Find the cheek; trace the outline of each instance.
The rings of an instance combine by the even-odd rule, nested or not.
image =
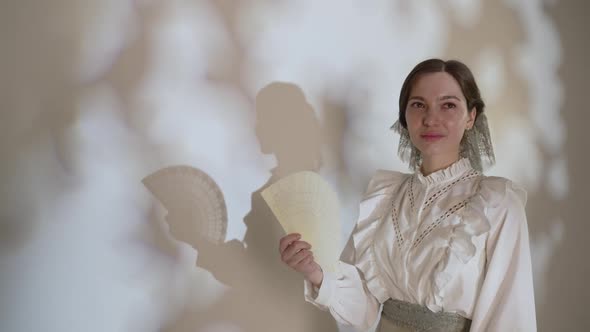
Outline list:
[[[415,112],[406,112],[406,120],[408,128],[409,131],[411,127],[413,128],[418,127],[420,126],[422,122],[419,115]]]
[[[460,121],[452,120],[454,121],[449,121],[446,123],[446,127],[448,131],[448,134],[459,139],[462,138],[465,127],[464,123]]]
[[[407,128],[411,137],[413,137],[416,132],[421,125],[421,121],[414,115],[408,115],[410,114],[406,115]]]

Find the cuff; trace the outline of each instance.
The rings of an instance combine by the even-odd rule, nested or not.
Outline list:
[[[334,273],[330,272],[324,272],[322,283],[319,289],[313,286],[310,281],[304,280],[304,292],[305,300],[323,309],[328,308],[333,292],[335,277]]]

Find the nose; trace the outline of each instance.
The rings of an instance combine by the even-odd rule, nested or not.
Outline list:
[[[423,125],[427,126],[431,126],[436,125],[439,121],[439,117],[437,113],[431,108],[430,107],[424,114],[423,121]]]

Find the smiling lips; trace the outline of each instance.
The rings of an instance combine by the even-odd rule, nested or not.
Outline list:
[[[444,137],[444,135],[436,133],[426,133],[420,135],[421,138],[427,141],[435,141]]]

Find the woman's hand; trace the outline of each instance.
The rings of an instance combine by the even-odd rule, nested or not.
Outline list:
[[[323,273],[321,267],[315,261],[311,250],[311,245],[305,241],[301,241],[301,234],[293,233],[285,236],[279,241],[279,251],[283,262],[294,270],[300,273],[316,287],[319,288],[323,280]]]

